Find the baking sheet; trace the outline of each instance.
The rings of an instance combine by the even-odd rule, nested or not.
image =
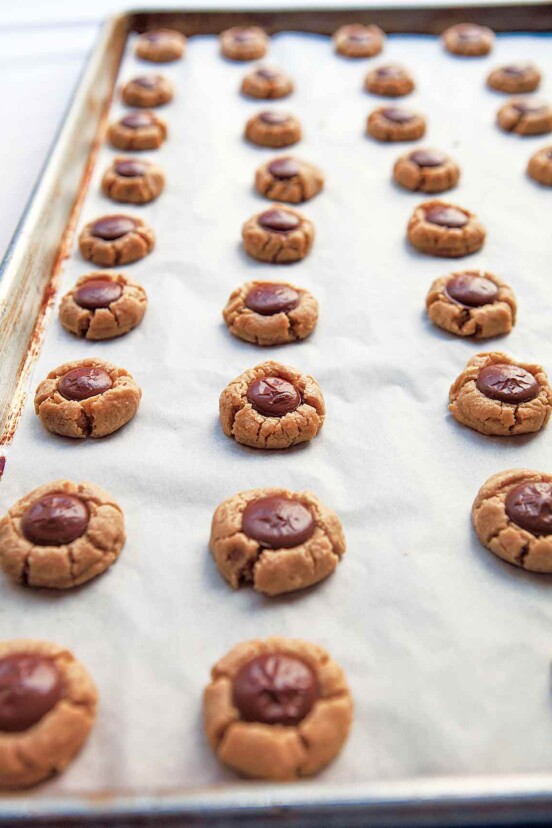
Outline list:
[[[548,306],[550,242],[547,221],[550,193],[524,178],[527,157],[549,139],[508,136],[494,128],[495,112],[505,98],[486,90],[482,82],[492,64],[530,57],[551,77],[550,37],[501,35],[490,58],[465,62],[443,54],[437,38],[390,36],[384,54],[373,61],[347,61],[334,55],[327,38],[288,33],[271,39],[270,61],[287,69],[297,81],[294,97],[268,105],[293,110],[302,120],[306,138],[291,152],[321,165],[327,176],[326,192],[302,208],[318,228],[314,250],[304,262],[284,269],[251,261],[240,250],[240,224],[267,203],[252,190],[254,168],[276,153],[246,145],[241,136],[246,119],[266,104],[242,99],[236,90],[248,67],[219,58],[216,37],[193,37],[184,62],[160,69],[176,82],[177,99],[163,110],[171,137],[154,156],[167,172],[167,190],[155,204],[130,210],[149,220],[158,235],[155,253],[124,271],[147,287],[150,305],[143,324],[129,336],[107,343],[85,343],[65,333],[53,315],[30,387],[61,362],[95,354],[131,370],[144,392],[140,413],[124,430],[102,441],[77,443],[46,434],[28,403],[8,456],[2,498],[4,507],[39,484],[60,477],[91,480],[111,491],[125,509],[129,539],[118,564],[91,584],[65,594],[25,590],[0,581],[1,636],[48,638],[69,646],[94,675],[101,695],[98,722],[86,749],[62,776],[37,790],[36,794],[219,788],[237,778],[220,766],[206,745],[201,728],[201,694],[212,664],[238,640],[272,634],[297,635],[325,645],[346,670],[357,705],[354,726],[342,756],[318,778],[300,783],[312,793],[332,785],[425,777],[548,771],[552,766],[552,725],[549,692],[551,578],[517,571],[481,548],[470,528],[469,509],[478,487],[492,472],[517,465],[550,470],[549,432],[513,440],[483,437],[454,423],[446,412],[448,386],[474,352],[495,347],[552,369]],[[207,550],[211,514],[220,500],[244,488],[273,485],[312,489],[342,516],[349,552],[332,579],[304,593],[269,601],[246,589],[234,594],[219,576]],[[361,91],[367,67],[398,59],[415,73],[419,90],[404,102],[428,114],[429,128],[423,143],[450,151],[462,165],[464,178],[451,200],[476,211],[489,231],[481,253],[454,263],[413,254],[404,241],[406,222],[421,196],[400,191],[389,181],[392,162],[411,145],[381,145],[364,136],[365,115],[382,101]],[[329,416],[319,439],[289,452],[263,453],[241,447],[221,434],[217,398],[229,379],[267,357],[291,363],[314,375],[325,393]],[[512,284],[519,302],[519,321],[511,336],[485,345],[465,342],[433,329],[423,314],[425,295],[433,277],[464,266],[489,268]],[[305,343],[262,351],[230,337],[219,314],[233,286],[248,279],[281,277],[311,289],[321,301],[318,331]],[[103,148],[78,227],[103,213],[128,211],[99,195],[100,177],[116,151]],[[90,267],[75,248],[63,271],[60,296]],[[128,53],[121,79],[156,68],[136,63]],[[544,82],[541,97],[552,97],[552,82]],[[116,101],[112,117],[124,111]]]

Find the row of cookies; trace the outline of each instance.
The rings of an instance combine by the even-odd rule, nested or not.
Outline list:
[[[345,740],[351,717],[351,698],[342,673],[322,649],[306,643],[281,638],[240,644],[214,667],[212,681],[205,693],[205,725],[208,738],[220,759],[245,774],[287,779],[313,773],[333,758]],[[21,583],[62,588],[73,586],[99,574],[117,558],[124,542],[123,514],[108,494],[88,485],[57,481],[33,492],[13,507],[2,523],[3,569]],[[65,675],[51,655],[57,648],[40,641],[9,642],[6,658],[0,658],[0,729],[11,735],[3,743],[6,760],[0,773],[1,786],[30,785],[63,768],[83,743],[92,725],[97,696],[88,676],[90,708],[85,728],[76,720],[65,727],[60,717],[70,698]],[[344,547],[338,518],[304,493],[257,491],[236,496],[241,503],[248,497],[249,562],[247,569],[256,587],[270,595],[314,583],[332,572]],[[107,434],[135,412],[140,391],[128,373],[94,360],[59,367],[40,385],[36,400],[36,411],[50,430],[81,437]],[[116,305],[124,297],[128,303],[130,284],[122,275],[96,274],[95,285],[91,274],[63,299],[59,310],[66,327],[93,337],[103,332],[113,336],[113,325],[101,326],[103,309],[119,318]],[[80,239],[81,252],[90,260],[112,257],[120,264],[140,258],[141,225],[130,226],[124,215],[102,219],[98,229],[94,223]],[[270,572],[258,534],[263,527],[262,509],[276,502],[279,510],[304,520],[299,537],[277,545],[288,550],[288,556],[280,555]],[[225,569],[213,528],[212,550],[223,577],[244,579],[237,562],[232,574]],[[60,394],[60,386],[72,411],[54,412],[52,397]],[[68,309],[74,314],[89,313],[86,320],[67,322]],[[290,562],[300,560],[302,549],[306,564],[299,574]],[[270,706],[264,702],[267,681],[273,689]],[[85,671],[68,653],[64,663],[75,663],[74,671]],[[15,696],[22,714],[17,721],[12,708]],[[256,543],[259,561],[252,560],[252,544]],[[118,334],[130,329],[129,322],[119,325]],[[94,302],[94,297],[108,303],[104,308]],[[42,681],[41,695],[36,690],[39,675]],[[319,560],[313,571],[306,563]],[[223,503],[216,513],[219,517],[226,508]],[[35,716],[27,712],[35,705]]]
[[[82,664],[68,650],[53,643],[31,639],[10,641],[0,644],[0,788],[17,788],[35,784],[63,770],[82,747],[94,724],[98,695],[94,682]],[[23,586],[68,589],[96,578],[117,560],[126,540],[123,511],[111,495],[93,484],[58,480],[35,489],[12,506],[0,523],[0,563],[6,575]],[[87,359],[61,366],[41,383],[35,396],[35,410],[50,431],[75,437],[100,436],[115,431],[135,415],[142,392],[127,372],[101,360]],[[139,323],[146,308],[146,295],[142,287],[121,274],[93,273],[80,278],[74,288],[61,300],[60,315],[64,327],[77,335],[101,340],[126,333]],[[81,237],[81,252],[91,260],[100,258],[105,265],[136,260],[153,248],[153,235],[143,222],[124,216],[110,216],[91,223]],[[152,164],[137,165],[133,159],[119,158],[105,174],[102,184],[105,194],[116,200],[143,203],[160,194],[164,184],[163,174]],[[131,85],[150,97],[154,92],[147,83]]]
[[[221,504],[213,515],[210,548],[221,574],[235,589],[245,583],[266,594],[302,589],[330,576],[345,551],[345,540],[338,517],[310,492],[297,493],[276,489],[242,492]],[[242,445],[263,449],[283,449],[315,438],[323,425],[326,411],[322,392],[313,377],[271,359],[242,374],[229,384],[219,398],[220,417],[224,432]],[[314,239],[314,225],[305,215],[279,202],[300,203],[321,192],[324,174],[313,165],[287,155],[270,160],[258,169],[254,178],[257,191],[278,201],[252,217],[242,227],[244,252],[257,260],[273,264],[296,262],[308,255]],[[229,329],[236,337],[261,345],[283,344],[306,336],[313,330],[318,314],[318,303],[311,293],[287,282],[257,281],[240,286],[232,294],[222,314]],[[283,694],[282,671],[262,667],[253,696],[257,709],[251,718],[262,730],[270,765],[259,762],[255,768],[244,768],[239,759],[251,745],[237,740],[231,756],[220,742],[210,740],[220,759],[238,771],[262,778],[286,778],[287,751],[283,756],[277,750],[277,740],[290,737],[286,706],[296,707],[307,692],[296,669]],[[301,140],[301,129],[297,118],[273,108],[259,113],[247,121],[244,138],[252,144],[272,148],[289,146]],[[338,753],[334,724],[325,736],[309,714],[300,713],[298,727],[309,728],[316,745],[326,745],[328,761]],[[344,743],[352,720],[352,701],[348,691],[345,715],[341,718],[339,748]],[[269,95],[276,79],[262,76],[256,87],[258,95]],[[212,690],[205,694],[205,723],[208,735]],[[261,698],[263,693],[270,697],[270,703]],[[249,85],[255,73],[249,74]]]

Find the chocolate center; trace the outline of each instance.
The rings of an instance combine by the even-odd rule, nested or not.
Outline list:
[[[299,302],[299,294],[291,287],[285,284],[271,283],[262,283],[254,286],[248,293],[245,299],[245,305],[256,313],[265,316],[269,316],[279,313],[287,313],[296,307]]]
[[[113,384],[109,374],[104,370],[100,368],[91,366],[87,366],[74,369],[68,372],[58,380],[57,389],[62,396],[69,400],[81,401],[103,393],[111,388]]]
[[[546,482],[525,482],[512,489],[506,497],[505,508],[507,516],[519,526],[535,535],[547,535],[552,534],[552,483]]]
[[[252,30],[247,28],[243,28],[236,31],[232,33],[233,40],[239,43],[248,43],[253,41],[257,39],[257,33]]]
[[[0,658],[0,732],[15,733],[24,731],[36,724],[61,700],[64,694],[62,677],[52,658],[36,654],[19,653]]]
[[[21,520],[21,529],[24,535],[32,544],[40,546],[60,546],[70,543],[85,533],[89,520],[89,511],[84,501],[75,496],[63,493],[51,493],[43,496],[30,505],[23,514]]]
[[[249,503],[244,511],[242,521],[242,531],[248,536],[259,542],[261,546],[272,549],[289,548],[298,546],[306,542],[314,534],[315,525],[311,512],[297,500],[278,496],[268,496]]]
[[[268,67],[260,67],[256,70],[255,74],[259,77],[266,80],[275,80],[279,78],[281,74],[279,70]]]
[[[283,233],[290,232],[298,228],[300,224],[300,220],[298,216],[290,211],[278,208],[274,208],[266,211],[258,217],[258,222],[260,226],[270,231]]]
[[[103,217],[94,222],[90,230],[91,235],[106,241],[112,241],[118,239],[135,230],[136,226],[136,222],[128,216],[122,215],[112,215]]]
[[[500,71],[505,74],[515,77],[523,77],[529,70],[529,66],[522,64],[513,64],[502,67]]]
[[[132,129],[146,128],[155,124],[155,120],[151,114],[144,112],[132,112],[122,118],[120,122],[123,126]]]
[[[513,108],[515,109],[523,115],[537,114],[547,110],[547,105],[538,101],[524,100],[520,100],[512,103]]]
[[[289,113],[278,110],[268,110],[260,113],[259,120],[264,123],[270,125],[282,125],[286,123],[291,119]]]
[[[398,124],[408,123],[416,118],[416,114],[406,109],[398,107],[390,107],[382,110],[382,115],[388,120]]]
[[[137,177],[145,175],[147,168],[143,162],[132,159],[126,159],[115,162],[115,171],[119,176],[128,177]]]
[[[243,720],[267,724],[292,726],[297,724],[307,716],[319,696],[318,683],[313,669],[297,657],[281,653],[257,656],[240,668],[233,681],[233,701]]]
[[[467,41],[471,41],[475,42],[481,40],[483,37],[483,31],[476,25],[470,24],[466,24],[462,26],[459,26],[456,31],[457,36],[460,40]]]
[[[347,38],[351,41],[358,43],[365,43],[372,39],[373,36],[371,32],[360,24],[357,28],[352,28],[347,31]]]
[[[275,159],[268,166],[268,171],[276,178],[280,180],[288,180],[298,175],[300,171],[300,165],[296,159],[289,157]]]
[[[266,416],[280,417],[297,409],[301,403],[301,396],[297,388],[286,380],[275,377],[264,377],[259,379],[252,381],[247,390],[247,399],[256,411]]]
[[[95,310],[101,308],[106,308],[119,299],[123,291],[122,286],[116,282],[106,279],[99,278],[88,280],[79,287],[74,295],[75,302],[81,307],[91,310]]]
[[[410,161],[411,161],[420,167],[427,167],[431,168],[440,166],[446,163],[447,157],[444,153],[434,150],[426,149],[428,150],[420,149],[412,152],[409,157]]]
[[[403,77],[405,73],[402,67],[398,65],[394,64],[391,64],[383,66],[377,68],[375,73],[379,78],[388,79],[399,79]]]
[[[152,75],[147,75],[145,76],[140,76],[133,79],[132,83],[142,88],[149,90],[153,90],[159,86],[161,80],[160,76]]]
[[[540,393],[540,385],[532,374],[519,366],[506,364],[494,364],[486,367],[481,370],[477,379],[476,384],[479,391],[489,398],[514,405],[534,399]]]
[[[440,205],[436,205],[428,210],[425,214],[426,221],[433,224],[444,227],[459,229],[465,226],[468,222],[468,216],[458,208],[452,206]]]
[[[489,279],[474,274],[466,273],[461,273],[452,277],[448,282],[446,286],[445,291],[451,299],[458,303],[468,307],[480,307],[485,305],[494,303],[498,298],[498,287]]]

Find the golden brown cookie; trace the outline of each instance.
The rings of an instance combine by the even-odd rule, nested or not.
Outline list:
[[[423,253],[434,256],[452,258],[461,257],[475,252],[481,248],[485,240],[486,232],[484,228],[473,213],[456,205],[436,200],[432,200],[419,205],[414,211],[410,219],[407,230],[407,235],[410,242],[416,249]]]
[[[343,671],[321,647],[301,640],[274,637],[239,643],[213,666],[210,683],[204,692],[204,725],[208,741],[220,761],[247,777],[277,780],[290,780],[315,774],[335,758],[346,740],[352,720],[353,702]]]
[[[85,226],[79,236],[79,248],[82,256],[87,260],[102,267],[111,267],[127,264],[141,259],[153,250],[155,239],[153,231],[141,218],[117,214],[100,217]]]
[[[523,98],[519,99],[513,99],[504,104],[499,110],[497,116],[497,122],[501,129],[507,132],[513,132],[519,135],[532,135],[545,134],[552,131],[552,106],[547,103],[534,98]]]
[[[442,40],[446,50],[455,55],[470,57],[478,57],[486,55],[491,51],[494,43],[494,32],[488,27],[470,23],[462,23],[451,26],[442,33]]]
[[[167,139],[167,128],[166,123],[150,110],[136,110],[129,113],[110,125],[108,132],[108,141],[117,149],[138,151],[156,149]]]
[[[243,226],[242,230],[243,246],[247,254],[260,261],[281,264],[286,264],[303,259],[310,251],[314,240],[315,232],[313,223],[299,212],[287,206],[275,203],[262,213],[252,216]]]
[[[173,99],[174,91],[172,83],[163,75],[155,74],[137,76],[131,79],[122,87],[121,94],[123,102],[128,106],[150,108],[165,105]]]
[[[278,69],[267,66],[259,66],[244,77],[241,86],[241,93],[246,96],[257,99],[277,99],[285,97],[289,95],[293,92],[294,86],[293,82],[289,75]]]
[[[178,31],[171,29],[160,28],[160,29],[143,33],[138,39],[136,45],[136,56],[141,59],[152,62],[161,63],[172,62],[182,58],[184,54],[187,42],[186,37]]]
[[[99,438],[115,432],[131,420],[137,412],[141,396],[141,390],[131,375],[125,370],[103,360],[95,358],[89,358],[66,363],[49,372],[47,378],[40,383],[35,394],[35,411],[48,431],[67,437],[80,438]]]
[[[495,69],[488,75],[487,84],[493,90],[510,94],[521,94],[535,91],[540,84],[541,78],[540,70],[532,62],[506,64]]]
[[[379,107],[371,112],[367,120],[367,133],[378,141],[389,142],[410,141],[417,140],[425,134],[426,128],[426,121],[424,116],[404,107],[391,106],[387,107]]]
[[[511,469],[492,475],[481,487],[475,499],[472,509],[472,520],[478,537],[482,544],[500,558],[516,566],[535,572],[552,573],[552,475],[527,469]]]
[[[61,300],[59,312],[60,322],[66,330],[80,337],[95,341],[109,339],[126,334],[141,322],[147,306],[147,298],[144,287],[120,273],[94,272],[80,277],[72,289]]]
[[[539,431],[548,421],[552,408],[552,394],[546,373],[540,365],[521,363],[500,352],[479,353],[469,360],[466,367],[450,388],[450,412],[459,422],[483,434],[509,436]]]
[[[300,123],[296,117],[284,111],[272,109],[259,113],[248,120],[245,129],[245,138],[252,143],[264,147],[279,148],[292,145],[301,140],[302,132]]]
[[[165,186],[165,177],[161,168],[149,161],[127,157],[117,157],[106,171],[101,182],[101,187],[104,194],[113,200],[121,203],[144,204],[152,201],[159,196]]]
[[[259,592],[272,596],[309,587],[323,580],[333,572],[345,552],[345,540],[340,520],[333,511],[322,504],[314,494],[305,491],[296,493],[280,488],[265,488],[241,492],[227,499],[217,507],[213,516],[209,547],[221,575],[235,589],[244,584],[250,584]]]
[[[54,643],[30,639],[0,641],[0,788],[13,789],[29,787],[63,771],[85,744],[94,723],[97,701],[97,691],[89,673],[70,651]]]
[[[258,192],[272,200],[297,204],[311,199],[323,189],[324,183],[324,176],[321,170],[316,166],[291,156],[281,156],[267,162],[257,169],[255,179],[255,185]]]
[[[527,171],[529,176],[539,183],[548,186],[552,186],[552,146],[548,146],[539,150],[531,156],[528,164]]]
[[[268,47],[269,39],[265,31],[261,28],[257,26],[250,26],[246,27],[236,26],[228,29],[222,32],[219,37],[220,41],[220,46],[223,56],[231,60],[242,61],[247,61],[262,58],[266,53]]]
[[[244,284],[233,291],[223,311],[223,318],[231,333],[242,340],[263,346],[279,345],[303,339],[310,335],[316,326],[318,315],[318,302],[310,292],[287,283],[277,282],[252,281]]]
[[[69,589],[85,583],[107,570],[118,558],[125,542],[124,518],[121,508],[107,492],[90,483],[74,483],[67,480],[57,480],[39,487],[18,500],[0,521],[0,564],[5,574],[14,581],[27,586],[57,589]]]
[[[366,91],[376,95],[387,97],[401,97],[409,94],[415,89],[415,83],[410,73],[400,64],[393,63],[384,65],[371,69],[367,74],[364,83]]]
[[[438,150],[421,148],[410,151],[399,158],[393,167],[393,176],[395,181],[404,188],[411,191],[419,191],[429,193],[439,193],[454,188],[458,183],[460,176],[460,169],[457,163],[449,156]]]
[[[256,448],[271,449],[281,449],[313,439],[321,429],[325,419],[325,404],[321,389],[313,378],[293,368],[274,361],[266,361],[244,372],[230,383],[221,394],[219,402],[220,418],[224,433],[239,443]]]
[[[334,46],[337,52],[343,56],[351,58],[363,58],[372,57],[378,54],[382,51],[385,40],[385,35],[381,28],[375,25],[349,24],[339,27],[333,35]]]
[[[429,318],[436,326],[459,336],[472,337],[477,339],[488,338],[509,333],[515,323],[517,306],[513,291],[508,285],[492,273],[472,270],[458,272],[437,278],[432,284],[426,299],[426,307]]]

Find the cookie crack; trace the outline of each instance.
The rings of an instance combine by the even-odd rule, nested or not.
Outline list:
[[[530,542],[526,542],[522,547],[518,554],[515,558],[516,563],[522,568],[525,568],[525,561],[530,551]]]

